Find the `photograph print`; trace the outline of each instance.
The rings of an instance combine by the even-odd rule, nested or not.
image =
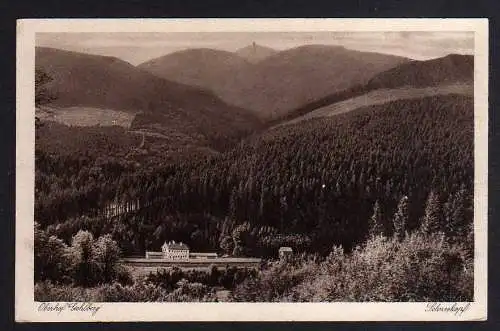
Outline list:
[[[36,32],[34,56],[34,145],[33,296],[38,308],[56,302],[254,303],[433,302],[427,309],[453,309],[449,303],[460,303],[459,310],[474,302],[477,249],[475,211],[477,188],[475,177],[475,31],[357,31],[329,30],[172,32],[160,29],[156,32]]]

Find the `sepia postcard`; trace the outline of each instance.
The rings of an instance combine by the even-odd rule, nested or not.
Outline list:
[[[479,321],[487,319],[488,19],[23,19],[17,23],[16,214],[15,314],[17,322],[116,321]]]

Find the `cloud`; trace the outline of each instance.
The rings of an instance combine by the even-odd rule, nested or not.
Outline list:
[[[308,44],[340,45],[356,50],[378,52],[405,56],[415,59],[427,59],[446,55],[450,53],[473,54],[474,46],[473,32],[335,32],[322,31],[318,32],[227,32],[194,33],[190,32],[160,33],[38,33],[36,40],[38,46],[52,47],[95,54],[113,56],[120,58],[133,64],[137,64],[162,55],[181,50],[192,48],[211,48],[229,51],[234,51],[253,42],[280,50]]]

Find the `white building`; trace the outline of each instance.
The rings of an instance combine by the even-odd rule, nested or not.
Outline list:
[[[177,261],[188,261],[189,259],[189,247],[183,243],[181,242],[178,243],[174,241],[170,241],[169,243],[165,242],[162,247],[163,257],[165,259]]]
[[[146,251],[145,258],[148,259],[156,259],[174,261],[178,261],[185,262],[191,260],[201,261],[218,259],[216,258],[218,257],[217,253],[197,252],[190,252],[189,247],[185,244],[181,242],[170,241],[164,243],[161,248],[161,252],[157,251]]]

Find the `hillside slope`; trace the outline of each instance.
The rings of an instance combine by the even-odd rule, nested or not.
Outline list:
[[[91,55],[48,48],[36,48],[36,67],[48,73],[54,79],[47,85],[50,92],[57,97],[51,106],[66,107],[87,107],[125,111],[137,114],[132,123],[133,129],[144,126],[165,132],[180,132],[204,143],[209,143],[210,140],[243,135],[260,127],[260,121],[247,110],[228,105],[210,92],[162,79],[117,58]]]
[[[472,82],[474,77],[474,57],[471,55],[465,55],[452,54],[439,58],[422,61],[413,61],[403,64],[374,76],[368,83],[367,87],[371,89],[380,88],[395,88],[405,86],[423,87],[460,82]]]
[[[380,105],[399,100],[408,100],[434,96],[455,94],[458,95],[473,96],[474,89],[472,84],[453,84],[441,86],[416,88],[408,87],[389,89],[378,89],[359,96],[342,101],[326,106],[318,108],[304,115],[282,123],[280,124],[290,125],[298,122],[315,118],[334,116],[366,107]]]
[[[317,99],[336,91],[342,90],[357,84],[364,84],[374,75],[409,60],[404,58],[382,54],[352,51],[339,46],[307,45],[279,52],[257,63],[252,64],[234,60],[224,61],[228,54],[217,51],[209,54],[215,55],[210,62],[202,60],[208,58],[200,56],[196,57],[186,56],[178,60],[175,53],[153,61],[139,66],[158,76],[178,82],[185,82],[192,76],[188,73],[196,72],[197,85],[211,90],[228,103],[252,110],[262,118],[268,119],[278,117],[303,104]],[[184,53],[195,53],[200,51],[191,50]]]
[[[411,61],[375,75],[368,83],[355,85],[341,91],[331,93],[324,97],[302,105],[282,117],[275,120],[274,124],[286,123],[292,120],[298,120],[330,114],[335,114],[339,109],[345,108],[341,111],[349,111],[361,107],[402,99],[409,99],[427,96],[452,94],[473,95],[473,81],[474,69],[472,56],[452,54],[441,58],[423,61]]]

